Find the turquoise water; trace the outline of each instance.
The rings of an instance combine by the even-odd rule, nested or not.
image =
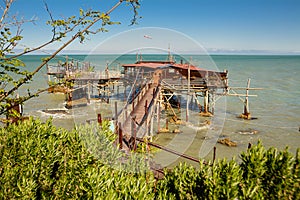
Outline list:
[[[295,153],[296,149],[300,146],[300,92],[299,88],[300,82],[300,56],[279,56],[215,55],[210,57],[190,55],[183,58],[175,56],[176,60],[185,59],[203,68],[223,70],[226,69],[229,71],[229,85],[233,87],[246,87],[248,78],[251,78],[251,87],[255,87],[264,88],[264,90],[250,91],[250,94],[259,95],[256,97],[250,97],[250,111],[253,117],[257,117],[257,120],[242,120],[237,118],[237,115],[241,114],[243,110],[243,103],[238,97],[222,97],[219,101],[222,105],[219,110],[222,114],[215,117],[216,123],[211,125],[210,130],[221,131],[217,136],[222,137],[228,137],[237,143],[238,147],[229,147],[219,144],[215,144],[213,139],[211,146],[217,146],[217,158],[238,156],[240,152],[246,150],[248,143],[256,143],[260,138],[267,147],[273,146],[282,149],[288,145],[291,152]],[[86,108],[73,109],[69,115],[58,114],[52,115],[46,114],[40,111],[47,108],[51,109],[64,108],[64,95],[60,94],[51,94],[43,93],[39,97],[29,100],[24,107],[25,115],[30,115],[46,119],[53,116],[54,124],[71,129],[76,124],[82,123],[87,119],[95,119],[97,113],[102,113],[107,116],[111,116],[113,112],[112,106],[104,103],[93,102]],[[185,126],[180,126],[182,133],[177,135],[171,134],[159,134],[154,141],[174,149],[180,150],[184,153],[197,157],[212,158],[212,151],[202,156],[201,147],[209,136],[206,130],[195,130]],[[110,68],[120,69],[120,63],[131,63],[136,61],[136,55],[128,55],[120,57],[116,55],[92,55],[88,56],[80,55],[69,55],[67,59],[77,61],[88,61],[99,70],[104,70],[107,63]],[[46,69],[42,69],[35,77],[33,83],[29,84],[22,88],[23,92],[29,89],[34,91],[40,88],[46,88],[48,79],[46,75]],[[34,69],[40,62],[42,56],[35,56],[25,56],[22,58],[27,65],[29,69]],[[166,55],[144,55],[143,60],[166,60]],[[205,119],[201,117],[195,112],[191,111],[191,122],[196,124],[204,121]],[[253,135],[240,133],[247,133],[248,130],[257,130],[258,134]],[[158,160],[162,160],[170,155],[165,154],[159,156]],[[57,60],[64,60],[65,56],[61,56],[52,62],[57,62]],[[245,90],[235,91],[244,94]],[[120,109],[123,103],[119,102],[118,106]],[[216,119],[220,116],[223,119]],[[183,119],[185,114],[181,114]]]

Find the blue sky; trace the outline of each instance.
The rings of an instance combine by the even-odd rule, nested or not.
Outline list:
[[[97,44],[117,34],[137,28],[150,27],[158,27],[165,28],[180,32],[186,35],[196,41],[209,51],[214,52],[256,52],[261,53],[265,52],[282,53],[300,53],[300,0],[184,0],[141,0],[141,7],[139,11],[141,18],[138,25],[128,26],[132,17],[132,12],[128,6],[124,3],[112,13],[111,19],[115,21],[120,21],[122,25],[109,26],[110,32],[93,36],[83,45],[76,42],[71,45],[68,50],[90,51]],[[10,13],[18,12],[18,16],[23,16],[28,19],[34,17],[38,18],[35,24],[26,24],[23,28],[24,39],[22,43],[27,46],[32,47],[50,38],[51,36],[51,29],[45,25],[45,21],[50,18],[45,11],[42,0],[17,0]],[[87,9],[91,8],[97,10],[106,11],[118,1],[115,0],[46,0],[52,13],[55,18],[68,16],[78,14],[80,8]],[[55,48],[60,45],[47,47],[48,49]]]

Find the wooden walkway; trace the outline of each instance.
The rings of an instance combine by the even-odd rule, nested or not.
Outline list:
[[[153,75],[152,79],[148,82],[140,92],[133,100],[133,101],[124,108],[118,117],[118,122],[121,123],[121,130],[124,137],[122,138],[129,144],[129,139],[134,137],[134,138],[138,137],[142,138],[147,134],[151,118],[155,109],[157,97],[159,96],[160,86],[160,78],[161,70],[156,70]]]
[[[132,131],[131,129],[132,121],[134,121],[136,125],[142,125],[144,116],[147,114],[148,106],[151,101],[153,98],[153,92],[155,89],[156,91],[157,85],[151,84],[151,85],[144,95],[141,100],[139,100],[137,105],[136,105],[130,115],[126,120],[123,126],[123,134],[126,134],[131,135]]]

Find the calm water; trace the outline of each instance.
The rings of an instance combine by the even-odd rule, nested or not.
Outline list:
[[[240,152],[246,150],[248,143],[256,143],[260,138],[267,147],[273,146],[282,149],[288,145],[291,152],[295,153],[296,149],[300,146],[300,134],[299,130],[300,122],[300,56],[267,56],[217,55],[210,58],[199,56],[187,56],[184,58],[203,68],[223,70],[226,69],[229,71],[229,85],[233,87],[246,87],[248,78],[251,78],[251,87],[255,87],[264,88],[264,90],[250,91],[250,94],[255,94],[259,97],[250,97],[250,111],[253,117],[257,117],[257,120],[242,120],[237,118],[237,115],[241,114],[243,110],[243,103],[238,97],[223,97],[217,101],[217,105],[218,110],[216,115],[212,120],[213,123],[209,129],[201,130],[194,127],[170,125],[170,129],[178,128],[183,132],[180,134],[159,134],[154,141],[193,156],[209,159],[213,158],[211,148],[216,145],[218,158],[238,156]],[[60,94],[49,94],[45,93],[36,98],[32,99],[25,104],[25,114],[40,117],[43,119],[53,117],[54,124],[70,129],[76,124],[82,123],[87,119],[95,119],[97,113],[103,113],[103,115],[111,116],[113,111],[113,107],[104,103],[93,102],[86,108],[79,108],[71,110],[69,115],[57,114],[51,116],[40,111],[47,108],[52,109],[64,107],[64,95]],[[90,56],[70,55],[69,60],[74,59],[74,62],[79,61],[88,61],[99,70],[103,70],[107,62],[111,68],[119,69],[119,63],[131,63],[136,61],[136,55],[130,55],[119,57],[112,55],[96,55]],[[29,84],[22,88],[23,92],[29,88],[34,91],[39,88],[46,88],[48,79],[45,68],[40,73],[36,75],[34,83]],[[30,69],[34,69],[40,62],[42,56],[25,56],[23,59]],[[237,143],[238,147],[229,147],[215,143],[217,137],[228,137]],[[204,122],[207,118],[200,117],[197,112],[190,110],[190,122],[196,126]],[[173,163],[170,154],[163,153],[159,153],[156,158],[160,163],[167,159],[166,165]],[[144,55],[143,60],[165,60],[167,56],[151,55]],[[257,130],[258,134],[253,135],[249,134],[240,134],[245,133],[250,130]],[[178,114],[184,119],[185,113],[182,112]],[[55,62],[58,60],[65,60],[63,56],[57,58]],[[245,90],[235,91],[244,94]],[[164,126],[164,121],[162,121],[160,126]],[[183,58],[175,57],[178,61]],[[119,102],[119,109],[123,103]],[[206,146],[203,151],[203,146]]]

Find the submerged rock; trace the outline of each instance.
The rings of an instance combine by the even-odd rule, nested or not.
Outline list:
[[[236,147],[237,145],[237,143],[232,141],[228,138],[222,138],[224,139],[220,139],[219,138],[218,143],[226,145],[232,147]]]
[[[69,112],[67,110],[63,109],[45,109],[41,111],[48,114],[69,114]]]
[[[254,130],[251,129],[247,130],[243,130],[236,132],[242,135],[251,135],[259,133],[258,132],[258,130]]]

